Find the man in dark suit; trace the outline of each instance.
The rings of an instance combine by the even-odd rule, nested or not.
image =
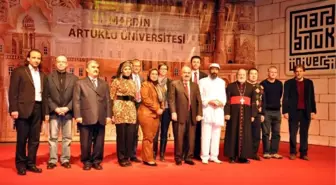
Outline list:
[[[199,56],[193,56],[191,59],[191,64],[192,68],[191,75],[192,75],[190,80],[198,85],[200,80],[208,76],[207,74],[199,70],[201,63],[201,57]],[[196,126],[195,140],[194,157],[195,159],[200,160],[201,160],[201,156],[200,158],[201,152],[201,122],[199,122]]]
[[[28,54],[25,66],[19,67],[14,70],[11,75],[8,98],[9,96],[9,112],[11,116],[15,121],[15,125],[17,132],[16,157],[15,158],[16,167],[18,175],[26,175],[26,170],[41,174],[42,169],[36,167],[36,156],[39,145],[41,126],[44,115],[44,90],[45,77],[44,73],[40,71],[40,67],[42,56],[41,52],[33,48]],[[26,154],[26,145],[28,141],[28,157]]]
[[[316,110],[316,106],[313,82],[309,79],[303,77],[305,69],[303,65],[298,65],[294,68],[295,78],[286,81],[284,85],[284,91],[282,107],[282,112],[285,118],[289,120],[290,144],[290,159],[292,160],[296,159],[296,138],[299,126],[300,128],[300,158],[304,160],[309,160],[307,155],[308,149],[308,132],[311,119],[315,119]]]
[[[137,59],[133,59],[135,60],[132,60],[132,78],[136,85],[136,93],[135,102],[136,108],[137,110],[141,103],[141,97],[140,93],[141,85],[144,80],[140,73],[142,65],[141,61]],[[130,161],[138,163],[142,161],[138,159],[136,155],[138,142],[139,123],[137,118],[137,120],[134,139],[133,143],[132,154]]]
[[[47,100],[46,113],[47,113],[46,120],[50,120],[49,125],[49,141],[50,157],[47,165],[47,169],[51,169],[55,168],[58,160],[57,146],[59,131],[61,127],[62,133],[62,154],[60,160],[63,167],[67,168],[71,168],[70,161],[70,146],[72,138],[72,134],[73,104],[72,100],[73,94],[73,89],[76,82],[78,78],[74,75],[65,71],[68,65],[67,58],[64,56],[57,56],[55,65],[57,69],[51,73],[47,78],[47,82],[45,88]]]
[[[89,77],[78,80],[75,85],[73,95],[73,104],[74,116],[78,125],[80,132],[81,154],[81,161],[84,165],[82,170],[90,170],[92,166],[95,170],[102,170],[101,163],[103,159],[104,145],[105,127],[106,123],[111,123],[111,119],[112,115],[109,88],[108,84],[103,80],[99,79],[99,64],[96,60],[91,60],[87,62],[86,70]],[[91,152],[92,143],[93,145],[93,151]]]
[[[171,82],[170,92],[168,101],[169,105],[172,115],[173,124],[174,140],[174,149],[175,161],[178,166],[182,164],[183,157],[186,164],[192,165],[196,164],[192,160],[194,152],[195,134],[196,124],[202,120],[202,104],[198,85],[190,81],[191,73],[191,68],[185,65],[182,69],[182,79]]]

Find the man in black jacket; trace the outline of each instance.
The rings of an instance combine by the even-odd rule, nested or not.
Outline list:
[[[300,126],[300,158],[304,160],[309,160],[307,155],[308,147],[308,132],[311,119],[315,119],[316,110],[316,106],[313,82],[309,79],[303,77],[305,69],[303,65],[298,65],[294,68],[295,78],[285,81],[284,90],[283,105],[282,112],[285,118],[289,120],[290,144],[290,159],[292,160],[296,159],[296,136]]]
[[[36,173],[41,173],[42,169],[36,167],[36,156],[39,145],[41,126],[44,116],[44,109],[43,109],[45,101],[44,91],[45,77],[44,73],[40,69],[41,67],[42,55],[40,51],[33,48],[28,54],[25,65],[17,68],[12,73],[10,78],[9,95],[8,93],[9,101],[9,112],[11,116],[15,121],[15,125],[17,132],[17,138],[15,162],[18,175],[26,175],[26,170]],[[28,150],[28,157],[26,154],[26,147]],[[28,148],[26,145],[28,141]]]
[[[191,74],[191,82],[195,82],[193,83],[199,84],[199,81],[203,78],[207,77],[208,75],[205,73],[199,70],[199,69],[201,65],[201,57],[199,56],[193,56],[191,59],[191,65],[192,69]],[[194,158],[198,160],[201,160],[201,156],[200,158],[201,152],[201,121],[199,121],[196,125],[195,141],[194,150]]]
[[[47,78],[47,82],[45,86],[46,96],[47,100],[46,113],[46,120],[50,120],[49,125],[49,143],[50,157],[47,165],[47,169],[51,169],[55,168],[58,160],[57,144],[59,132],[59,130],[62,130],[62,153],[60,159],[62,166],[66,168],[70,168],[70,156],[71,158],[70,150],[70,146],[72,139],[72,134],[73,104],[72,100],[73,98],[73,92],[74,86],[78,78],[74,75],[70,73],[66,72],[68,64],[67,58],[64,56],[57,56],[55,64],[56,70],[51,73]]]

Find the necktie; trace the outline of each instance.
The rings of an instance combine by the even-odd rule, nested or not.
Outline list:
[[[190,110],[190,94],[189,90],[188,85],[187,83],[184,83],[184,87],[186,92],[187,92],[188,100],[188,110]]]
[[[96,79],[93,79],[91,80],[95,89],[97,88]]]
[[[194,83],[198,84],[198,81],[197,72],[194,72]]]

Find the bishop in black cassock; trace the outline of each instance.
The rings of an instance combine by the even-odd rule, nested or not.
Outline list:
[[[226,126],[224,148],[224,155],[229,157],[229,163],[234,163],[236,160],[241,163],[249,163],[249,160],[247,158],[253,157],[252,144],[252,138],[251,125],[254,118],[257,115],[256,98],[254,87],[250,84],[246,82],[246,72],[243,68],[237,71],[237,81],[232,83],[228,85],[226,90],[227,98],[227,102],[224,109],[225,114],[225,118],[227,122]]]

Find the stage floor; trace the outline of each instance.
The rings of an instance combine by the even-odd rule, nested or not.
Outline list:
[[[141,164],[135,164],[131,167],[123,168],[118,166],[115,152],[116,148],[115,143],[106,143],[105,148],[105,157],[102,165],[104,169],[100,172],[93,169],[90,171],[83,171],[80,161],[80,156],[79,143],[73,143],[71,147],[72,151],[72,169],[65,169],[59,165],[54,170],[46,170],[46,164],[49,156],[48,147],[48,143],[41,143],[38,153],[38,166],[43,169],[43,174],[34,174],[28,171],[26,176],[17,176],[15,168],[14,161],[15,143],[6,143],[0,144],[1,157],[0,160],[0,185],[24,184],[51,185],[93,185],[108,185],[112,184],[119,185],[124,185],[128,184],[137,185],[169,185],[184,185],[191,184],[195,185],[236,184],[246,184],[250,185],[257,184],[262,184],[273,185],[278,184],[331,185],[335,184],[335,152],[336,148],[309,145],[309,156],[312,161],[305,161],[298,159],[292,161],[288,159],[288,143],[281,143],[280,150],[280,154],[284,155],[284,159],[280,160],[273,159],[258,161],[253,161],[249,164],[229,164],[225,158],[219,157],[224,160],[223,164],[210,163],[206,166],[197,160],[195,167],[184,164],[181,166],[176,166],[173,159],[173,143],[168,143],[166,162],[162,162],[158,161],[158,167],[151,167]],[[138,153],[140,153],[141,146],[139,142]]]

